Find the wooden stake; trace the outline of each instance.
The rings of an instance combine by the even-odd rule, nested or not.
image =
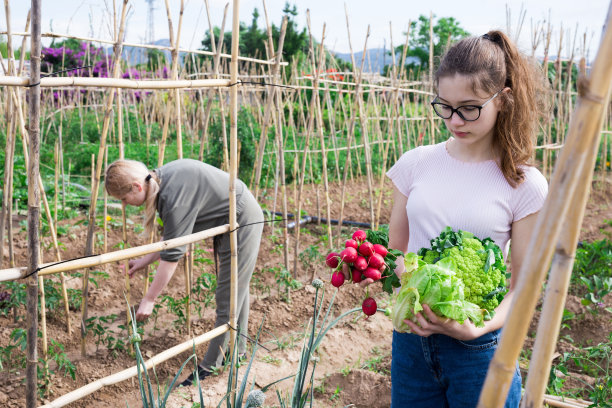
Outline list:
[[[40,233],[39,229],[40,215],[40,191],[38,182],[29,182],[28,187],[28,243],[27,241],[29,259],[27,285],[27,315],[26,322],[27,326],[26,369],[26,408],[34,408],[37,404],[37,367],[38,363],[37,350],[38,326],[38,276],[37,272],[40,259]],[[28,98],[29,106],[29,153],[30,161],[28,167],[28,180],[39,180],[40,176],[39,170],[40,106],[40,83],[41,27],[41,0],[31,0],[32,24],[32,34],[31,38],[29,92]],[[9,14],[7,9],[7,20],[10,20]]]
[[[229,217],[231,261],[230,306],[230,327],[238,328],[237,313],[238,279],[237,273],[238,265],[237,229],[236,198],[236,180],[238,172],[237,153],[237,122],[238,108],[237,87],[230,87],[230,142],[229,183]],[[236,83],[238,79],[239,27],[239,0],[233,0],[232,35],[231,53],[232,57],[230,65],[230,83]],[[232,355],[235,349],[234,345],[237,340],[235,330],[230,330],[229,350]],[[231,382],[230,391],[235,389],[236,385],[236,377],[232,377]],[[230,360],[234,356],[230,355]]]
[[[105,115],[102,129],[94,179],[92,183],[89,220],[85,255],[88,256],[93,254],[95,222],[96,220],[96,208],[99,186],[100,177],[104,159],[104,154],[106,147],[106,139],[109,129],[115,91],[109,93],[105,106]],[[128,0],[123,0],[119,32],[117,36],[117,41],[114,48],[114,55],[113,78],[118,78],[119,74],[121,55],[123,33],[124,33],[127,10]],[[83,298],[82,305],[81,338],[81,352],[84,357],[86,354],[86,347],[85,343],[86,337],[86,327],[88,296],[88,288],[89,272],[87,269],[84,274],[82,293]]]

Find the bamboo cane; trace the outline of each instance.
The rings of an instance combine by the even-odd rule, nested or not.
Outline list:
[[[8,230],[12,223],[11,193],[12,189],[12,178],[14,163],[13,154],[14,156],[15,142],[15,119],[12,114],[11,117],[7,122],[4,173],[4,182],[2,208],[0,219],[0,265],[2,265],[4,257],[4,241],[5,221]],[[6,112],[12,112],[12,99],[7,97],[7,108]],[[12,247],[12,240],[9,236],[8,245]]]
[[[138,366],[134,366],[106,377],[99,379],[84,386],[68,393],[41,407],[42,408],[59,408],[67,405],[95,392],[101,388],[121,382],[138,375]],[[192,350],[194,346],[200,345],[218,336],[230,331],[229,325],[225,324],[199,336],[179,344],[158,354],[145,362],[145,367],[149,370],[170,359],[182,353]]]
[[[582,171],[582,167],[590,163],[589,156],[594,151],[593,146],[598,144],[606,104],[609,98],[612,79],[612,54],[608,53],[612,46],[612,31],[609,24],[612,20],[612,13],[608,18],[608,28],[605,32],[589,78],[583,84],[579,89],[579,98],[568,133],[566,144],[560,155],[551,182],[549,195],[538,217],[531,242],[521,269],[510,312],[501,337],[500,344],[491,362],[480,398],[478,407],[496,407],[502,405],[507,394],[514,370],[515,364],[528,328],[537,300],[540,287],[553,254],[554,248],[552,244],[557,242],[563,223],[558,220],[565,220],[572,199],[575,195]],[[575,219],[566,221],[574,224],[578,223]]]
[[[230,234],[229,232],[231,254],[230,307],[230,325],[238,328],[237,311],[238,281],[237,271],[238,267],[237,223],[236,204],[236,180],[238,172],[237,151],[237,140],[238,100],[237,89],[235,86],[230,88],[230,132],[229,179],[229,222]],[[239,0],[233,0],[232,33],[231,53],[232,57],[230,67],[231,83],[237,83],[238,67],[239,41]],[[233,356],[237,334],[235,330],[230,331],[229,346],[232,361],[235,356]],[[232,376],[230,390],[234,390],[236,386],[236,377]]]
[[[40,191],[38,182],[28,183],[28,255],[29,261],[28,270],[31,275],[27,280],[27,308],[26,387],[26,408],[34,408],[37,404],[37,377],[36,373],[38,361],[37,355],[38,321],[38,276],[36,272],[40,261],[40,233],[39,229],[40,215]],[[41,7],[40,0],[32,0],[32,29],[30,59],[29,98],[29,153],[30,159],[28,167],[29,180],[37,180],[41,177],[39,171],[40,103],[40,87],[36,84],[40,81],[41,27]]]
[[[117,40],[108,40],[96,38],[70,35],[61,33],[46,32],[41,34],[41,37],[50,38],[58,38],[75,39],[87,42],[91,42],[114,45]],[[126,47],[153,49],[165,51],[172,51],[172,46],[165,46],[150,44],[142,44],[125,42],[122,44]],[[250,62],[267,65],[272,65],[276,62],[273,60],[269,61],[253,58],[241,56],[237,56],[239,60],[245,62]],[[210,51],[179,48],[178,52],[200,55],[213,56],[216,54]],[[13,32],[13,36],[23,36],[27,37],[31,34],[27,32]],[[230,59],[232,55],[223,53],[220,56],[225,59]],[[0,35],[8,33],[5,31],[0,31]],[[285,61],[282,65],[289,65]]]
[[[187,330],[187,337],[191,338],[191,288],[192,286],[190,269],[192,253],[193,251],[193,244],[190,244],[186,255],[184,258],[183,266],[184,268],[185,290],[187,301],[185,306],[185,310]]]
[[[215,37],[213,27],[211,21],[208,0],[205,0],[209,28],[209,32],[211,47],[215,54],[213,64],[213,74],[214,78],[218,78],[221,52],[223,42],[225,25],[229,4],[226,4],[224,11],[223,18],[221,26],[220,35],[218,46],[215,43]],[[203,160],[204,145],[206,145],[208,132],[209,121],[213,103],[213,99],[212,94],[215,92],[211,92],[207,104],[206,111],[204,115],[202,135],[200,145],[199,156],[199,160]]]
[[[106,147],[106,138],[108,134],[115,92],[111,91],[108,95],[105,110],[105,114],[96,165],[95,176],[92,184],[90,205],[89,210],[89,220],[85,253],[86,256],[93,254],[93,240],[96,216],[96,208],[99,186],[100,176],[104,158],[104,154]],[[114,54],[113,79],[119,76],[122,42],[126,19],[128,0],[123,0],[123,4],[119,29],[117,36],[117,41],[114,48]],[[89,270],[85,270],[83,282],[82,294],[83,298],[81,312],[82,317],[81,324],[81,352],[84,357],[86,354],[86,328],[88,297],[88,292]]]
[[[304,145],[304,154],[301,167],[301,171],[299,181],[297,204],[297,210],[295,214],[301,215],[302,201],[301,199],[303,190],[308,155],[307,151],[309,146],[311,135],[313,131],[316,105],[316,100],[318,96],[318,78],[323,66],[324,60],[324,56],[323,47],[325,30],[323,30],[323,36],[320,43],[318,56],[319,60],[313,73],[313,85],[315,89],[313,92],[309,107],[309,112]],[[299,250],[299,242],[301,226],[298,224],[295,229],[294,256],[293,274],[294,278],[297,278],[297,266]],[[310,48],[314,56],[314,50],[311,40]]]
[[[65,272],[80,269],[90,268],[112,262],[116,262],[167,249],[174,248],[216,236],[225,233],[229,231],[229,224],[209,229],[185,236],[170,240],[153,243],[103,254],[63,261],[59,263],[56,262],[41,264],[40,269],[37,273],[44,276],[61,272]],[[28,274],[26,267],[17,267],[0,270],[0,282],[16,280],[25,278]]]
[[[176,89],[203,88],[210,87],[214,88],[221,87],[226,87],[230,84],[230,80],[222,79],[179,80],[136,80],[120,78],[88,77],[45,77],[40,80],[40,87],[90,87],[113,88],[146,90],[147,89]],[[5,86],[28,86],[28,79],[14,76],[0,76],[0,85]]]
[[[362,58],[361,65],[357,72],[354,55],[352,48],[348,11],[345,4],[346,24],[352,63],[355,71],[356,78],[355,97],[355,101],[359,100],[359,90],[363,78],[362,75],[365,58]],[[344,210],[346,184],[348,175],[348,171],[350,168],[350,148],[347,152],[347,164],[344,169],[341,191],[340,206],[340,212],[338,226],[338,240],[340,240]],[[351,115],[349,122],[347,140],[347,146],[350,146],[354,135],[355,119],[355,111],[359,109],[359,108],[351,110]],[[370,33],[370,28],[369,25],[364,43],[364,50],[367,50],[367,44]],[[370,198],[371,199],[371,186],[370,179],[368,179],[369,184]],[[373,220],[373,205],[371,205],[371,217]]]
[[[572,223],[564,223],[563,229],[560,235],[548,280],[547,287],[533,351],[533,357],[529,367],[525,390],[522,402],[522,407],[540,406],[546,389],[552,358],[558,336],[574,261],[576,248],[592,181],[594,167],[597,156],[598,144],[593,144],[593,151],[587,156],[585,165],[581,169],[582,173],[578,179],[582,181],[577,185],[575,194],[576,202],[568,209],[568,219],[576,221]],[[581,72],[586,73],[585,62],[582,58],[581,65]]]
[[[259,197],[261,170],[263,163],[263,158],[268,137],[268,129],[274,103],[275,97],[278,87],[274,86],[270,87],[266,87],[267,100],[264,112],[264,116],[258,148],[254,177],[254,196],[256,200]],[[272,78],[276,78],[280,71],[280,65],[284,42],[287,24],[287,17],[285,16],[283,20],[278,45],[278,50],[275,54],[273,43],[271,39],[271,29],[269,24],[264,1],[264,13],[266,17],[266,21],[268,34],[268,46],[271,54],[275,56],[276,63],[272,68],[270,74]]]

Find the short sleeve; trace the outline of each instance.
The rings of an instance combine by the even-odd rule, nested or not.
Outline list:
[[[406,196],[408,196],[413,182],[414,170],[419,160],[419,148],[416,148],[404,153],[392,167],[388,170],[386,174],[392,181],[399,191]]]
[[[548,191],[548,183],[546,179],[539,170],[534,167],[525,167],[525,180],[516,189],[512,206],[513,214],[513,223],[529,215],[540,211],[545,201]]]
[[[160,213],[160,217],[163,222],[163,240],[169,240],[191,234],[195,223],[196,213],[193,209],[174,200],[170,205],[164,206],[164,208]],[[186,251],[186,246],[165,249],[160,252],[161,259],[170,262],[177,262],[183,256]]]

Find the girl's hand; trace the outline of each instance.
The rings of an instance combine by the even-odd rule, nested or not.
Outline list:
[[[152,313],[155,302],[154,301],[150,301],[145,298],[144,297],[140,303],[138,310],[136,314],[136,321],[140,322],[146,320],[151,314]]]
[[[347,264],[343,263],[342,266],[342,272],[345,278],[345,281],[350,282],[352,282],[352,274],[351,269]],[[366,278],[359,282],[359,285],[363,288],[364,288],[371,284],[375,282],[372,278]],[[386,264],[383,268],[383,272],[385,268],[386,270]]]
[[[468,320],[461,324],[454,320],[447,318],[441,318],[434,313],[428,305],[423,304],[423,311],[416,314],[417,324],[408,319],[403,321],[409,326],[411,332],[423,337],[427,337],[434,333],[443,334],[459,340],[472,340],[484,334],[483,329],[476,328],[472,322]]]

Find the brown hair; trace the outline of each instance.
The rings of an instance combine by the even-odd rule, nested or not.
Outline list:
[[[145,185],[146,191],[145,205],[144,236],[147,238],[151,237],[154,227],[156,208],[156,201],[157,195],[160,189],[160,181],[157,177],[155,172],[150,172],[144,164],[138,161],[120,159],[110,164],[107,169],[105,175],[105,187],[108,194],[118,198],[123,197],[131,191],[134,182],[139,182]]]
[[[442,58],[434,78],[436,88],[440,78],[459,74],[471,77],[473,91],[494,94],[507,86],[512,91],[500,93],[501,107],[494,129],[493,140],[493,147],[499,156],[499,163],[501,170],[509,184],[515,187],[523,181],[525,172],[518,166],[527,165],[532,157],[539,119],[547,110],[545,97],[548,83],[539,64],[534,60],[521,53],[505,33],[498,31],[491,31],[480,37],[471,37],[463,39],[451,46]]]

